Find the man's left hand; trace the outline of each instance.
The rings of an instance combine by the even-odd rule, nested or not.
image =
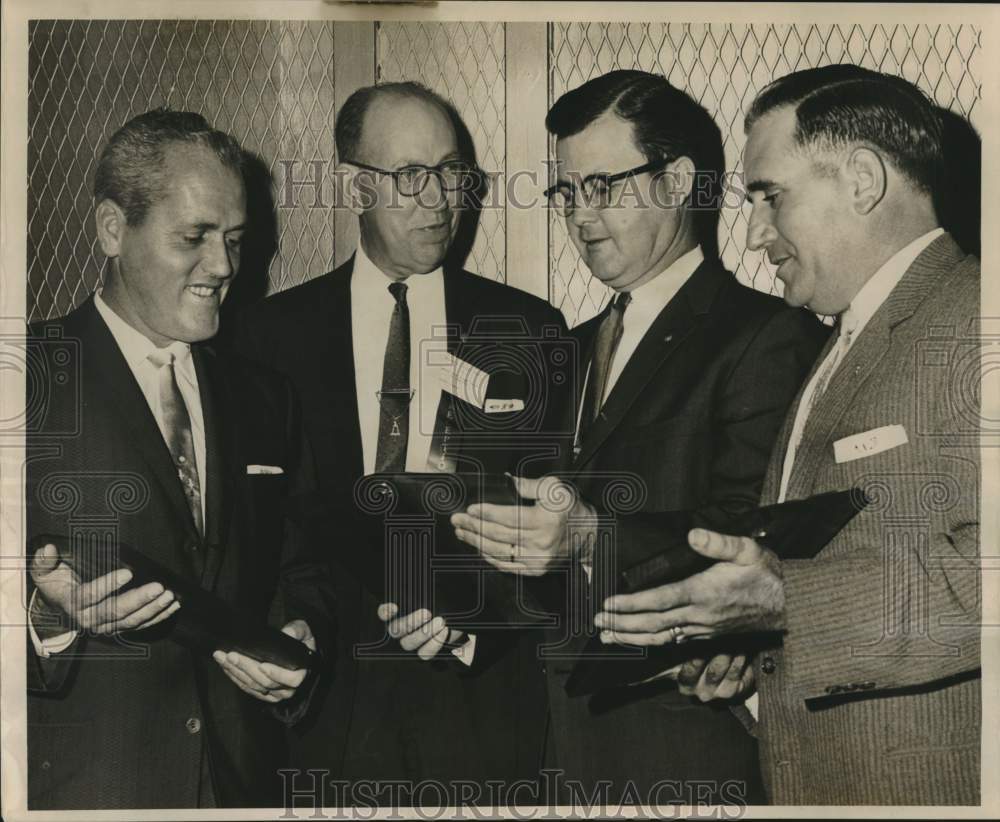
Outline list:
[[[576,559],[589,560],[596,531],[596,511],[581,498],[574,487],[554,476],[547,476],[540,480],[512,477],[520,497],[537,501],[534,506],[473,504],[463,513],[454,514],[451,519],[459,539],[480,550],[484,559],[499,570],[526,576],[542,576],[561,560]]]
[[[723,535],[703,529],[694,529],[689,534],[689,543],[695,551],[716,561],[711,567],[684,580],[635,593],[610,597],[603,602],[603,610],[595,616],[595,627],[601,630],[601,642],[641,646],[660,645],[692,638],[705,638],[734,633],[781,630],[784,626],[784,591],[780,561],[774,553],[748,538]]]
[[[378,617],[387,624],[389,635],[399,641],[402,648],[407,651],[416,653],[421,660],[430,661],[444,648],[457,646],[465,635],[464,632],[449,628],[443,617],[435,617],[425,608],[403,616],[397,616],[399,609],[395,603],[383,603],[378,608]]]
[[[218,650],[213,653],[213,658],[220,666],[229,678],[243,691],[251,696],[264,702],[277,703],[291,698],[303,681],[307,673],[306,669],[290,670],[271,663],[258,661],[233,651],[227,652]],[[316,642],[311,630],[305,620],[293,620],[284,626],[281,630],[304,644],[311,650],[316,651]]]

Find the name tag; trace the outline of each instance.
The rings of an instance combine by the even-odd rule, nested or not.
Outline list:
[[[834,443],[834,453],[836,463],[840,464],[877,454],[908,443],[908,437],[903,425],[896,424],[882,427],[840,439]]]
[[[494,413],[516,412],[524,409],[524,401],[516,398],[514,399],[490,399],[486,400],[484,409],[487,414]]]
[[[439,369],[438,373],[442,389],[463,401],[482,409],[486,400],[486,396],[489,377],[487,373],[465,361],[446,352],[446,361]]]

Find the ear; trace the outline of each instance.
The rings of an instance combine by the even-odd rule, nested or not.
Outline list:
[[[342,187],[343,202],[355,216],[360,217],[365,211],[374,194],[373,190],[366,184],[362,182],[357,168],[349,164],[339,163],[335,171],[336,176]]]
[[[122,239],[127,223],[124,213],[120,206],[111,199],[106,198],[97,205],[95,213],[96,228],[99,242],[103,253],[111,259],[120,256]]]
[[[695,174],[695,167],[693,162],[688,156],[682,156],[668,165],[657,179],[657,183],[660,187],[660,202],[674,208],[681,206],[689,197],[693,189]]]
[[[852,150],[846,161],[847,177],[853,199],[853,208],[858,215],[866,215],[872,211],[885,196],[887,185],[887,173],[883,160],[876,151],[863,147],[858,147]]]

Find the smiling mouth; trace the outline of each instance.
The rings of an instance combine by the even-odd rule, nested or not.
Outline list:
[[[214,299],[218,296],[221,289],[217,286],[197,285],[191,285],[186,287],[188,291],[198,298],[207,300]]]

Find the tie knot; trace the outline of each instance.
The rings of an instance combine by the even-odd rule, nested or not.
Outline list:
[[[623,313],[632,300],[632,296],[630,292],[621,292],[614,298],[613,307],[619,312]]]
[[[388,285],[388,289],[396,301],[398,303],[406,305],[406,298],[407,286],[404,282],[396,281]]]
[[[148,355],[148,359],[158,368],[168,365],[173,365],[175,358],[175,353],[167,348],[161,348],[155,350]]]

